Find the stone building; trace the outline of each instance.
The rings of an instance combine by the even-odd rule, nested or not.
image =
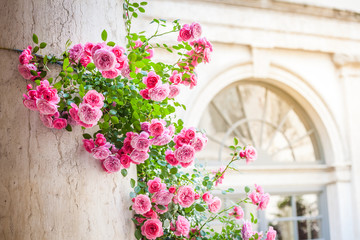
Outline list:
[[[187,112],[177,112],[187,125],[194,125],[206,130],[209,140],[207,150],[199,159],[211,169],[217,169],[227,161],[227,146],[236,135],[242,144],[253,144],[259,151],[258,161],[250,165],[240,165],[241,173],[234,171],[225,177],[223,188],[233,187],[236,191],[224,198],[225,204],[242,195],[244,186],[257,183],[273,196],[267,211],[258,212],[259,230],[265,230],[270,223],[279,231],[279,239],[291,240],[312,239],[357,239],[360,233],[360,151],[360,2],[353,0],[340,1],[308,0],[151,0],[146,9],[146,15],[137,20],[136,28],[152,31],[152,26],[147,24],[154,18],[181,19],[183,23],[199,22],[203,27],[204,34],[213,44],[214,50],[211,63],[199,67],[198,87],[190,91],[184,90],[178,99],[188,107]],[[0,188],[0,239],[131,239],[133,227],[127,210],[129,189],[122,188],[122,182],[127,183],[128,179],[113,175],[105,178],[84,152],[78,149],[81,136],[79,129],[74,140],[73,134],[52,132],[42,126],[36,114],[31,113],[22,106],[21,97],[25,84],[16,70],[17,53],[0,50],[2,71],[0,95],[1,149]],[[123,40],[122,7],[120,1],[91,1],[1,0],[1,47],[22,49],[29,43],[33,32],[48,42],[52,51],[59,52],[69,37],[75,42],[98,41],[100,32],[105,28],[113,39]],[[168,57],[158,50],[156,58]],[[107,197],[114,192],[120,193],[112,198]]]

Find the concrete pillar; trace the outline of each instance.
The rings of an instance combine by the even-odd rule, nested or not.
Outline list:
[[[27,81],[17,73],[18,53],[5,50],[0,50],[0,158],[0,239],[49,239],[54,240],[87,239],[132,239],[134,228],[131,219],[132,213],[128,210],[131,200],[129,196],[130,188],[129,179],[136,177],[135,168],[130,169],[130,176],[124,178],[119,174],[108,174],[103,171],[100,165],[91,155],[84,151],[81,142],[82,129],[78,126],[71,132],[46,128],[39,119],[37,112],[27,110],[22,103],[22,95],[26,90]],[[67,40],[71,39],[73,43],[101,42],[100,34],[103,29],[108,30],[108,39],[120,44],[124,40],[124,29],[122,19],[122,2],[109,0],[100,1],[92,0],[83,1],[59,0],[1,0],[0,5],[0,24],[1,28],[0,47],[22,49],[32,43],[31,39],[32,33],[36,33],[41,41],[46,41],[48,46],[42,54],[54,52],[58,54],[62,52]]]

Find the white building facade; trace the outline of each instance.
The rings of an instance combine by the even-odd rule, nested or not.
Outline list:
[[[213,44],[214,50],[211,63],[198,68],[198,86],[180,96],[181,102],[188,106],[187,113],[179,113],[185,120],[186,125],[194,125],[204,129],[210,138],[206,153],[198,159],[213,169],[225,164],[227,157],[226,147],[236,135],[243,145],[252,144],[258,149],[259,161],[250,165],[239,165],[241,173],[233,171],[225,177],[223,188],[235,187],[235,193],[226,197],[226,203],[243,194],[245,185],[259,184],[273,196],[267,211],[257,213],[261,223],[258,230],[265,230],[268,224],[274,225],[279,233],[279,239],[293,240],[308,239],[357,239],[360,234],[360,152],[360,48],[360,5],[355,1],[343,1],[339,2],[294,0],[264,0],[260,1],[228,0],[169,1],[155,0],[149,4],[144,22],[153,18],[181,19],[183,24],[196,21],[202,24],[204,34]]]

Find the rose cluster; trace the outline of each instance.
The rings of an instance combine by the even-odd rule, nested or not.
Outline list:
[[[35,77],[31,74],[31,70],[36,71],[37,69],[37,67],[32,63],[29,62],[33,59],[32,52],[32,47],[30,46],[28,46],[21,54],[19,57],[19,61],[18,70],[20,74],[21,74],[23,78],[28,79],[34,80],[37,77]]]
[[[140,91],[140,95],[145,99],[150,99],[154,101],[160,102],[166,99],[167,98],[172,98],[176,97],[179,93],[180,91],[179,87],[175,84],[168,85],[170,84],[167,83],[163,84],[159,75],[152,71],[150,71],[143,79],[143,83],[145,84],[147,88]]]
[[[239,206],[234,206],[233,211],[229,213],[229,216],[234,216],[235,218],[239,220],[243,218],[244,217],[244,213],[243,209]]]
[[[101,107],[102,108],[104,104],[104,96],[100,93],[99,93],[95,90],[91,90],[87,92],[83,98],[83,102],[79,104],[79,106],[78,107],[75,103],[71,103],[71,107],[72,107],[69,111],[71,117],[74,121],[74,125],[79,125],[86,128],[90,128],[97,124],[100,119],[102,115]]]
[[[265,210],[268,204],[270,199],[270,195],[268,193],[264,193],[264,191],[262,187],[260,186],[255,184],[255,188],[248,196],[251,200],[253,204],[258,206],[257,210],[258,209]]]
[[[263,232],[257,232],[252,230],[252,226],[250,222],[248,221],[244,221],[244,223],[242,227],[241,232],[243,240],[248,240],[252,238],[253,239],[252,237],[257,234],[258,236],[257,240],[258,239],[262,239],[263,235]],[[273,227],[269,227],[265,240],[275,240],[277,232],[274,229],[273,231]]]
[[[116,46],[112,47],[105,44],[105,42],[96,44],[87,42],[85,45],[79,43],[73,46],[69,51],[69,59],[75,64],[80,64],[85,67],[91,62],[93,62],[104,78],[108,78],[112,79],[115,78],[121,74],[124,76],[128,77],[127,75],[129,66],[127,57],[125,55],[125,49],[120,46]]]
[[[67,126],[67,118],[61,118],[58,109],[58,104],[60,100],[56,89],[51,86],[47,80],[44,80],[39,83],[41,84],[34,89],[30,83],[27,87],[27,94],[24,94],[23,104],[29,109],[35,111],[39,111],[41,120],[46,127],[51,128],[62,129]]]
[[[248,163],[255,161],[257,158],[257,154],[256,149],[252,146],[246,146],[245,149],[239,152],[239,156],[242,158],[246,158],[246,164],[250,164]]]
[[[208,204],[208,208],[211,213],[216,213],[220,210],[221,206],[221,202],[220,198],[216,197],[212,197],[214,196],[210,193],[208,192],[205,192],[202,197],[203,201]]]

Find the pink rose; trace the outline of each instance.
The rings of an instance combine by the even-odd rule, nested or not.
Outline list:
[[[247,221],[245,221],[242,227],[241,233],[242,231],[242,237],[244,240],[248,240],[252,237],[253,233],[251,223]]]
[[[194,39],[196,39],[200,37],[202,33],[202,29],[200,24],[195,22],[193,22],[190,26],[192,37]]]
[[[105,78],[112,79],[113,79],[119,76],[121,72],[115,68],[113,69],[111,69],[107,71],[103,71],[101,72],[103,77]]]
[[[149,94],[149,89],[144,89],[140,91],[140,95],[145,99],[149,100],[150,99]]]
[[[167,84],[163,84],[156,87],[150,89],[149,92],[149,96],[151,100],[160,102],[164,100],[168,96],[170,92],[169,85]]]
[[[89,90],[85,95],[83,99],[84,103],[90,104],[93,107],[102,108],[104,104],[105,97],[100,93],[99,93],[95,90]]]
[[[32,55],[27,53],[28,52],[24,52],[19,56],[19,60],[20,64],[24,65],[25,64],[29,64],[29,62],[33,57]]]
[[[36,101],[36,105],[40,113],[46,115],[54,115],[57,111],[57,105],[51,103],[46,100],[42,99],[37,99]]]
[[[200,151],[204,148],[206,144],[206,140],[202,137],[196,136],[190,143],[190,144],[193,148],[194,146],[195,152],[199,152]]]
[[[133,43],[135,43],[134,49],[135,47],[135,49],[140,47],[144,44],[143,43],[141,40],[137,40]]]
[[[170,165],[175,166],[179,164],[179,161],[174,157],[176,156],[172,153],[171,149],[170,151],[168,150],[164,153],[166,154],[165,159]]]
[[[158,217],[157,213],[152,209],[149,210],[149,211],[144,214],[143,214],[146,218],[157,219]]]
[[[59,103],[60,99],[60,98],[57,93],[57,90],[54,88],[51,89],[49,88],[42,91],[42,95],[44,98],[46,100],[51,103],[55,104]]]
[[[125,49],[124,48],[119,46],[114,46],[116,47],[113,47],[111,51],[113,52],[117,60],[118,60],[122,57],[125,52]]]
[[[67,120],[63,118],[58,118],[54,120],[53,119],[53,124],[54,128],[58,129],[62,129],[66,127],[67,125]]]
[[[45,126],[49,128],[53,128],[53,119],[50,115],[46,115],[40,114],[39,116],[41,121],[42,121]]]
[[[92,50],[94,46],[94,44],[89,42],[87,42],[84,46],[84,53],[88,56],[92,56]]]
[[[270,226],[267,233],[266,238],[265,240],[275,240],[277,233],[273,228],[273,227]]]
[[[38,110],[36,104],[36,100],[32,99],[24,99],[23,102],[24,106],[31,110],[36,111]]]
[[[138,214],[144,214],[148,212],[151,208],[151,202],[148,196],[141,194],[140,194],[135,197],[133,207],[132,207],[134,211]]]
[[[197,85],[197,76],[195,74],[191,74],[190,81],[190,89],[191,89]]]
[[[168,98],[175,98],[180,92],[180,88],[176,85],[170,85],[169,88],[170,92],[169,93]]]
[[[132,162],[136,164],[145,163],[143,162],[149,158],[149,157],[148,153],[143,151],[133,150],[131,154],[130,155]]]
[[[149,46],[145,46],[147,47],[145,48],[147,53],[150,53],[148,54],[150,55],[143,58],[150,59],[154,56],[154,49],[150,49]]]
[[[184,217],[180,215],[179,215],[176,222],[176,230],[175,235],[178,236],[182,235],[183,236],[188,236],[190,229],[190,224],[188,220]]]
[[[103,48],[104,49],[98,49],[93,56],[94,63],[97,68],[101,71],[108,71],[114,68],[116,63],[116,58],[114,53],[107,49]]]
[[[143,236],[150,240],[153,240],[163,235],[163,230],[161,221],[157,219],[148,219],[141,228],[141,232]]]
[[[172,139],[169,135],[165,134],[162,135],[154,137],[151,142],[153,144],[151,145],[162,146],[168,144]]]
[[[171,193],[175,193],[176,189],[176,187],[172,186],[169,188],[169,192]]]
[[[261,196],[260,201],[257,209],[265,210],[268,204],[270,199],[270,195],[267,193],[262,195]]]
[[[235,218],[239,220],[243,218],[244,217],[244,213],[243,209],[239,206],[240,207],[236,206],[235,206],[233,210],[234,211],[229,213],[230,216],[234,216]]]
[[[185,137],[190,138],[188,139],[192,139],[195,138],[196,134],[196,132],[195,128],[190,128],[188,129],[187,129],[185,133]]]
[[[131,140],[131,146],[135,149],[139,151],[148,151],[150,144],[150,140],[148,138],[148,134],[147,137],[143,135],[143,136],[140,135],[135,137]]]
[[[104,169],[109,173],[111,173],[119,171],[121,167],[120,159],[116,158],[118,157],[109,156],[102,162],[103,166]]]
[[[96,147],[95,146],[93,139],[83,139],[83,145],[85,149],[87,152],[92,153],[92,149]]]
[[[153,180],[149,180],[147,184],[148,188],[148,190],[150,193],[154,193],[166,188],[166,184],[162,183],[161,184],[161,179],[157,177],[156,176]],[[164,203],[163,205],[165,205]]]
[[[104,42],[100,43],[98,43],[92,47],[91,52],[91,56],[94,56],[97,50],[102,49],[107,47],[106,43]]]
[[[259,185],[255,184],[255,188],[258,193],[263,194],[264,192],[263,188]]]
[[[221,206],[221,201],[218,197],[214,197],[212,201],[209,203],[208,204],[209,211],[213,213],[217,213],[220,210]]]
[[[79,114],[79,119],[86,124],[95,124],[98,122],[102,115],[102,111],[98,108],[97,107],[93,107],[89,104],[83,102],[79,105],[78,116]]]
[[[156,72],[150,71],[147,76],[143,78],[143,83],[146,84],[147,88],[153,88],[159,85],[160,81],[160,76],[159,76],[155,73]]]
[[[22,65],[18,65],[18,70],[20,74],[21,74],[24,79],[30,79],[32,76],[31,72],[29,71],[32,70],[36,71],[37,70],[36,66],[32,64],[26,64]]]
[[[182,79],[180,72],[179,74],[176,70],[174,71],[173,71],[172,75],[169,80],[174,84],[176,85],[180,83],[181,83]]]
[[[246,160],[246,164],[247,164],[256,160],[257,156],[257,153],[255,148],[251,146],[247,146],[245,149]]]
[[[78,61],[80,58],[84,50],[84,49],[82,44],[77,44],[73,46],[69,51],[69,58],[74,61]]]
[[[205,192],[202,197],[203,200],[207,203],[208,203],[212,202],[213,198],[212,194],[208,193],[210,192]]]
[[[189,25],[187,24],[186,23],[180,31],[179,30],[179,35],[177,40],[180,41],[187,41],[191,40],[192,36],[191,30]]]
[[[193,161],[195,156],[195,150],[192,146],[188,145],[184,145],[175,150],[174,154],[176,159],[181,163],[189,163]]]
[[[121,154],[120,161],[121,163],[124,168],[129,168],[130,166],[131,160],[130,156],[129,156],[125,154],[123,154],[122,156]]]
[[[189,207],[194,203],[195,199],[195,193],[192,187],[188,186],[182,186],[178,189],[177,196],[177,200],[180,205],[185,208]]]
[[[93,157],[96,159],[100,159],[100,160],[108,158],[111,152],[110,151],[107,147],[103,146],[98,146],[100,147],[93,148],[92,151]]]
[[[261,199],[261,194],[257,193],[259,192],[254,191],[252,192],[247,196],[253,201],[251,202],[255,205],[259,203]]]
[[[101,146],[105,145],[107,141],[103,134],[99,133],[97,135],[96,133],[96,138],[95,143],[96,145]]]
[[[174,195],[175,194],[171,193],[167,190],[160,190],[153,195],[153,200],[154,200],[156,204],[163,205],[165,206],[166,205],[170,204]]]
[[[157,136],[162,135],[163,131],[164,132],[165,128],[164,124],[161,121],[154,119],[151,122],[151,123],[149,127],[149,131],[152,136]]]
[[[81,65],[84,67],[85,67],[91,62],[91,58],[88,56],[83,56],[80,60]]]
[[[149,122],[142,122],[141,125],[141,130],[147,132],[149,134],[150,134],[149,130],[150,124]]]

